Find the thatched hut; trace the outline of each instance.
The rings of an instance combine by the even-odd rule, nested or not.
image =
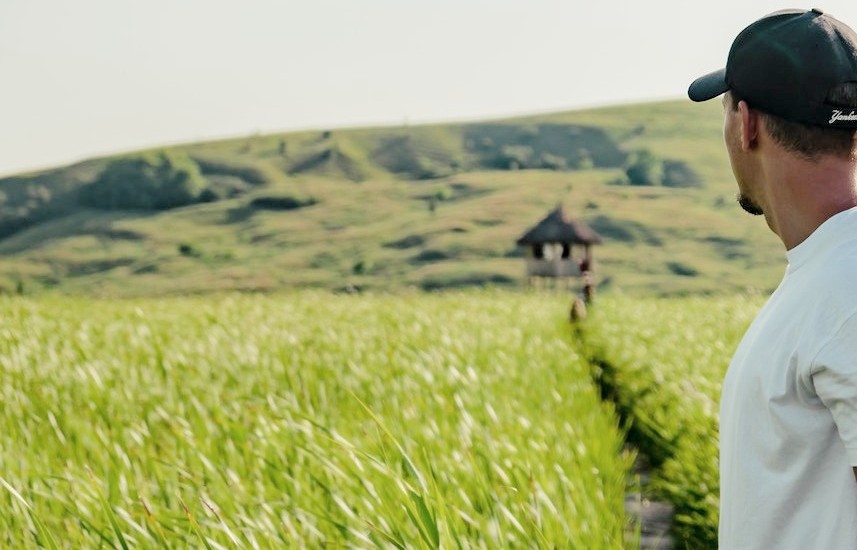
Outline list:
[[[593,270],[593,259],[591,247],[602,242],[601,237],[592,229],[582,221],[570,219],[564,213],[560,204],[555,209],[518,239],[517,244],[526,247],[525,261],[528,280],[532,283],[538,277],[557,279],[569,279],[575,277],[588,277]]]

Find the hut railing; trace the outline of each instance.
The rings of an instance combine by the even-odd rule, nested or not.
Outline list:
[[[557,258],[548,260],[544,259],[527,258],[526,263],[527,275],[531,277],[533,276],[548,277],[577,277],[582,275],[579,264],[577,259],[561,259]]]

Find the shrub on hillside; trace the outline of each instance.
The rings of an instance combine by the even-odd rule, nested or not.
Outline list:
[[[690,277],[694,277],[698,275],[698,270],[695,268],[686,264],[679,262],[667,262],[667,267],[671,273],[679,276]]]
[[[201,252],[192,244],[184,242],[178,245],[178,251],[181,256],[188,257],[192,257],[197,258],[202,256]]]
[[[250,204],[252,207],[257,208],[273,210],[292,210],[310,206],[317,204],[318,200],[314,198],[301,198],[289,196],[261,196],[253,199]]]
[[[702,186],[702,179],[687,163],[680,161],[664,160],[663,164],[662,185],[668,187],[698,187]]]
[[[662,173],[662,162],[649,151],[644,148],[634,153],[630,158],[625,168],[625,172],[631,185],[635,185],[648,186],[657,185],[661,179]]]
[[[664,159],[660,159],[648,150],[642,149],[632,154],[625,166],[625,173],[628,185],[649,186],[661,185],[665,187],[681,188],[702,187],[702,180],[698,173],[689,165],[683,161]]]
[[[520,169],[529,168],[533,162],[534,152],[531,147],[522,145],[508,145],[502,147],[499,152],[495,162],[497,167],[503,169]]]
[[[96,180],[82,188],[80,197],[82,202],[89,206],[102,209],[138,209],[161,210],[187,205],[198,201],[206,183],[196,163],[186,155],[169,152],[159,152],[116,159],[108,164]]]
[[[595,164],[591,154],[586,148],[579,148],[576,152],[568,166],[573,169],[586,170],[594,168]]]
[[[566,170],[568,167],[568,163],[564,157],[547,153],[543,153],[539,159],[538,166],[543,169],[554,170]]]

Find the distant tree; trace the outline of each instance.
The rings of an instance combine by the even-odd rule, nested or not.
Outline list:
[[[81,200],[86,205],[103,209],[143,209],[162,210],[187,205],[198,201],[206,183],[200,172],[197,164],[186,155],[169,152],[159,152],[149,154],[120,158],[109,163],[98,178],[81,190]]]
[[[373,266],[372,261],[362,259],[353,264],[352,269],[352,273],[356,275],[362,275],[366,274],[370,271]]]
[[[512,169],[525,168],[529,167],[534,155],[532,147],[519,145],[508,145],[501,148],[497,162],[498,168]]]
[[[651,186],[660,183],[662,172],[662,162],[649,151],[645,149],[641,149],[633,154],[626,165],[625,172],[631,185]]]
[[[586,170],[594,168],[595,164],[591,154],[587,148],[579,148],[575,157],[570,166],[575,169]]]
[[[51,193],[49,189],[42,185],[32,184],[25,187],[25,192],[27,199],[25,206],[29,209],[34,209],[50,202],[51,197]]]
[[[182,256],[187,257],[200,257],[201,255],[200,251],[193,245],[189,243],[181,243],[178,247],[178,251]]]
[[[435,192],[434,197],[439,201],[443,201],[450,200],[453,195],[453,191],[448,187],[442,187]]]
[[[543,153],[539,159],[539,164],[541,168],[545,169],[558,171],[567,169],[568,165],[566,159],[560,156],[547,153]]]

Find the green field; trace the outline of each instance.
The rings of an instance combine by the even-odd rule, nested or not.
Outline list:
[[[0,347],[2,374],[0,428],[0,470],[7,490],[0,491],[0,540],[3,547],[25,547],[35,542],[60,547],[240,546],[276,548],[288,543],[298,546],[470,548],[527,547],[616,548],[627,526],[621,510],[629,461],[611,408],[601,404],[582,357],[573,349],[564,320],[564,305],[548,296],[492,294],[357,298],[303,293],[272,298],[253,296],[126,301],[94,301],[63,299],[3,299]]]
[[[761,302],[755,298],[634,299],[611,296],[598,301],[578,331],[568,324],[568,296],[549,293],[482,292],[353,296],[305,291],[291,294],[97,300],[50,296],[0,299],[0,546],[20,548],[279,547],[416,548],[634,548],[636,527],[623,511],[624,494],[635,487],[629,442],[649,455],[655,468],[650,492],[675,504],[677,547],[710,548],[717,515],[716,430],[720,378],[740,334]]]

